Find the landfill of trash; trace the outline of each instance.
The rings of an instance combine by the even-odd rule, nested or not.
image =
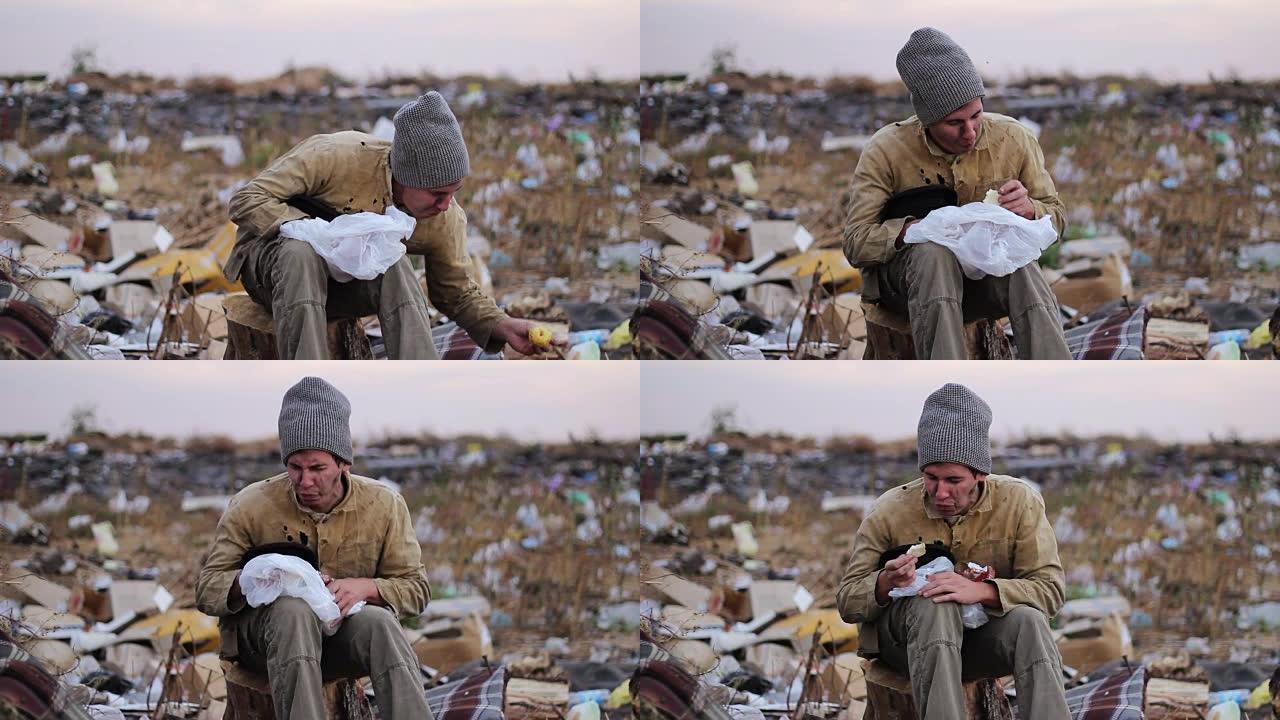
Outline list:
[[[1142,320],[1125,356],[1152,359],[1259,359],[1277,356],[1280,247],[1280,88],[1274,83],[1218,82],[1200,85],[1161,85],[1149,80],[1036,78],[1008,84],[987,83],[986,109],[1015,117],[1038,137],[1060,196],[1068,209],[1068,229],[1039,261],[1062,306],[1062,320],[1073,355],[1085,357],[1084,338],[1108,321]],[[645,202],[644,234],[649,244],[641,271],[644,297],[674,303],[702,326],[691,357],[861,359],[866,351],[868,318],[860,294],[863,278],[841,252],[845,204],[859,154],[878,128],[913,114],[904,86],[858,78],[808,79],[727,72],[697,79],[681,76],[646,78],[640,90],[641,192]],[[1006,319],[995,319],[1002,331],[1012,334]]]
[[[244,291],[220,271],[236,239],[226,208],[234,192],[293,145],[312,134],[357,128],[387,140],[395,134],[391,117],[399,107],[430,88],[442,92],[460,119],[471,155],[472,172],[457,197],[468,216],[467,246],[476,282],[512,316],[540,320],[592,357],[626,355],[621,342],[608,340],[634,308],[640,248],[638,200],[634,197],[639,144],[633,85],[595,81],[533,86],[492,78],[389,77],[369,84],[349,81],[324,68],[298,68],[264,81],[236,83],[224,78],[194,78],[185,82],[139,76],[74,75],[56,83],[43,76],[0,79],[0,279],[10,306],[5,312],[32,330],[0,334],[4,357],[224,358],[229,348],[225,300]],[[376,317],[359,320],[374,357],[385,354]],[[433,309],[437,346],[456,327]]]
[[[604,714],[629,712],[627,689],[639,620],[638,571],[632,552],[639,502],[635,476],[635,443],[521,444],[506,438],[390,436],[357,446],[354,472],[373,477],[405,496],[422,549],[433,595],[422,616],[402,620],[403,631],[419,658],[429,703],[484,673],[504,672],[497,697],[498,717],[591,720]],[[276,442],[235,442],[223,437],[196,437],[185,440],[81,432],[61,440],[37,435],[0,437],[0,487],[6,488],[0,503],[0,642],[21,648],[54,677],[68,701],[89,709],[91,717],[221,718],[228,705],[228,673],[239,672],[219,661],[217,621],[195,609],[195,580],[223,509],[236,489],[281,471]],[[377,702],[366,677],[362,693]]]
[[[1280,476],[1275,465],[1277,443],[1226,442],[1209,445],[1179,445],[1135,438],[1027,438],[993,448],[994,471],[1027,479],[1044,497],[1067,578],[1067,601],[1051,625],[1064,661],[1064,685],[1074,714],[1078,700],[1117,678],[1141,677],[1141,707],[1148,718],[1271,717],[1280,685],[1280,559],[1273,554],[1280,527]],[[834,602],[859,524],[882,492],[917,477],[915,441],[878,442],[862,437],[816,439],[722,431],[701,440],[678,434],[643,438],[641,471],[644,637],[671,655],[732,718],[771,716],[861,718],[868,705],[868,676],[857,651],[859,627],[842,622]],[[1012,677],[998,685],[1012,695]]]

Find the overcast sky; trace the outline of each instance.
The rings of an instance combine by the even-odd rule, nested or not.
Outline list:
[[[735,406],[738,423],[751,432],[785,432],[796,436],[867,435],[883,440],[914,437],[924,398],[947,381],[964,383],[984,398],[994,411],[993,436],[1004,438],[1033,431],[1051,433],[1067,430],[1084,435],[1146,432],[1159,439],[1202,440],[1235,432],[1246,438],[1277,438],[1275,398],[1280,391],[1280,376],[1270,362],[1167,362],[989,363],[967,362],[931,363],[785,362],[683,363],[646,364],[641,396],[641,421],[646,433],[682,432],[705,436],[713,407]]]
[[[110,72],[139,70],[158,75],[228,74],[243,80],[275,75],[290,63],[326,65],[359,80],[390,70],[413,72],[424,69],[445,75],[505,72],[526,80],[557,81],[594,72],[610,78],[632,78],[643,72],[706,72],[713,47],[735,45],[740,64],[753,71],[780,70],[805,75],[864,74],[881,79],[895,79],[894,57],[913,29],[926,25],[938,26],[959,41],[988,76],[1000,78],[1027,70],[1085,74],[1146,72],[1165,79],[1201,80],[1234,71],[1248,77],[1276,77],[1274,34],[1280,27],[1280,4],[1272,0],[1040,0],[969,0],[963,4],[913,0],[889,3],[866,0],[530,0],[368,0],[354,5],[336,0],[189,0],[14,0],[4,3],[5,31],[0,48],[0,73],[31,72],[67,73],[74,46],[96,46],[100,63]]]
[[[984,75],[999,79],[1028,70],[1056,73],[1066,69],[1083,76],[1112,72],[1134,75],[1142,71],[1159,78],[1198,81],[1233,70],[1247,78],[1280,76],[1274,37],[1280,28],[1280,1],[1263,0],[969,0],[963,3],[916,0],[893,2],[866,0],[643,0],[641,15],[641,55],[644,72],[707,72],[712,48],[723,45],[735,46],[740,64],[751,71],[780,70],[801,75],[861,74],[880,79],[896,79],[895,56],[912,31],[923,26],[934,26],[951,35],[968,52]]]
[[[525,80],[562,81],[572,72],[579,77],[592,73],[615,78],[636,78],[639,64],[639,0],[366,0],[356,3],[333,0],[55,0],[9,0],[3,4],[4,30],[0,44],[0,73],[47,72],[62,76],[69,70],[72,49],[78,45],[95,46],[100,63],[110,72],[138,70],[155,75],[185,77],[195,74],[228,74],[242,80],[273,76],[289,65],[326,65],[358,80],[378,75],[385,69],[412,72],[425,69],[443,75],[504,72]]]
[[[638,438],[639,365],[635,363],[500,362],[366,363],[312,362],[276,363],[101,361],[73,363],[49,362],[5,363],[0,383],[5,409],[0,415],[0,434],[43,432],[65,437],[72,410],[78,406],[95,406],[99,425],[111,432],[142,431],[158,436],[185,437],[208,432],[249,440],[274,436],[283,392],[305,375],[319,375],[335,385],[352,401],[352,433],[358,438],[384,433],[425,431],[444,436],[472,433],[491,435],[506,433],[520,440],[561,441],[593,432],[607,439]]]

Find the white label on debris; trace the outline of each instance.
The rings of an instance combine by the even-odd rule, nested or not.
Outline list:
[[[171,607],[175,599],[173,595],[162,586],[158,585],[152,599],[160,612],[164,613]]]
[[[806,252],[814,241],[812,234],[804,227],[798,225],[794,235],[793,239],[800,252]]]
[[[815,599],[813,595],[808,590],[802,586],[798,586],[796,591],[793,596],[793,599],[800,612],[806,612],[812,605]]]
[[[158,225],[153,238],[154,243],[161,253],[166,252],[169,247],[173,244],[174,238],[170,232],[162,226]]]

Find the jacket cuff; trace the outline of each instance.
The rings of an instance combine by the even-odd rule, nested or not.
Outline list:
[[[474,328],[467,328],[467,332],[472,338],[486,353],[493,354],[501,352],[506,342],[493,336],[493,332],[497,325],[509,317],[504,313],[500,312],[495,315],[480,321]]]
[[[1017,581],[1007,578],[997,578],[986,581],[995,586],[997,590],[997,599],[999,603],[998,607],[989,607],[984,605],[984,610],[989,616],[1000,617],[1008,613],[1011,608],[1019,604],[1014,602],[1008,597],[1008,593],[1012,588],[1009,583]]]

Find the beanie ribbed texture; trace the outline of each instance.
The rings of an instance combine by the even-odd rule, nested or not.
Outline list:
[[[989,406],[971,390],[962,385],[949,383],[932,393],[926,400],[918,425],[918,441],[919,469],[934,463],[946,462],[963,464],[982,474],[991,474],[991,460],[989,431],[992,420],[992,412]]]
[[[350,465],[353,453],[349,423],[351,407],[347,398],[333,386],[320,377],[305,377],[286,392],[281,407],[278,423],[282,463],[287,464],[289,456],[300,450],[326,450]]]
[[[470,171],[468,152],[457,119],[439,92],[431,91],[398,109],[394,117],[395,134],[392,142],[391,165],[393,178],[402,185],[422,189],[445,187],[461,181]]]
[[[910,92],[914,110],[922,125],[929,126],[976,98],[985,97],[985,88],[981,78],[968,54],[946,34],[933,28],[926,27],[916,30],[897,55],[896,64],[900,77]]]

